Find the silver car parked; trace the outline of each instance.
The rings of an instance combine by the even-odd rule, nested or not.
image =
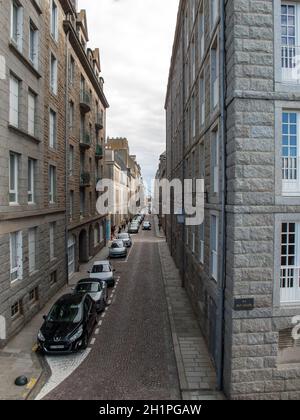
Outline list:
[[[79,293],[88,294],[93,300],[96,304],[97,312],[99,313],[104,311],[106,307],[108,300],[108,294],[107,285],[105,281],[100,281],[89,279],[83,279],[78,282],[75,289],[74,288],[74,293]]]
[[[130,248],[132,245],[132,241],[131,237],[129,233],[122,233],[120,234],[119,234],[117,239],[123,241],[125,246],[128,248]]]
[[[114,240],[109,250],[109,257],[112,258],[122,258],[127,256],[127,249],[123,241],[121,240]]]

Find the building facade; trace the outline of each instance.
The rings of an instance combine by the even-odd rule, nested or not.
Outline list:
[[[107,166],[106,177],[112,180],[116,183],[115,192],[115,205],[116,209],[114,217],[112,216],[111,226],[113,230],[117,229],[125,223],[129,221],[134,214],[132,213],[139,213],[145,206],[145,196],[144,185],[140,166],[137,161],[137,157],[130,154],[129,144],[127,138],[108,138],[106,145],[106,154],[105,165]]]
[[[63,24],[67,40],[66,53],[66,89],[67,95],[66,102],[66,135],[68,142],[66,147],[67,153],[67,191],[68,247],[68,272],[70,277],[78,270],[80,263],[86,262],[100,251],[106,244],[106,216],[98,214],[96,207],[98,196],[96,188],[98,181],[102,179],[104,171],[104,147],[106,127],[106,110],[109,105],[104,93],[104,81],[101,75],[100,54],[98,49],[93,50],[88,47],[88,30],[86,14],[84,10],[77,13],[76,5],[64,0],[63,2],[66,19]]]
[[[180,1],[166,102],[167,132],[167,175],[169,179],[205,179],[205,217],[202,226],[182,226],[175,214],[167,218],[167,238],[173,257],[182,273],[183,282],[191,299],[217,371],[220,385],[228,397],[235,399],[258,399],[271,398],[298,399],[300,395],[300,344],[295,327],[300,311],[299,254],[300,191],[299,186],[299,118],[300,96],[298,63],[299,11],[300,3],[275,0],[258,2],[233,0],[229,2],[216,0]]]
[[[77,12],[77,2],[73,0],[13,0],[1,2],[1,23],[0,50],[1,72],[0,86],[2,97],[0,108],[0,267],[0,346],[20,330],[68,280],[68,276],[78,269],[80,262],[85,262],[104,246],[106,238],[105,231],[105,218],[96,213],[96,183],[103,175],[104,144],[107,101],[103,92],[104,81],[101,77],[99,50],[91,50],[87,48],[88,37],[85,11]]]
[[[5,77],[0,82],[2,97],[0,109],[1,128],[0,133],[0,159],[1,163],[0,206],[0,345],[17,332],[57,291],[66,281],[65,224],[65,184],[56,185],[57,177],[65,178],[64,114],[64,98],[58,93],[64,90],[65,77],[63,59],[65,38],[63,29],[57,22],[62,22],[63,14],[60,4],[49,0],[41,2],[25,0],[21,2],[11,1],[1,2],[1,15],[2,29],[0,39],[0,53],[5,65]],[[59,64],[51,67],[50,63],[55,55]]]

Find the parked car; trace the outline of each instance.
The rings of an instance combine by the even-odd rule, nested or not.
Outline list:
[[[109,257],[112,258],[122,258],[127,256],[127,249],[123,241],[121,240],[114,240],[109,250]]]
[[[95,262],[93,266],[91,271],[89,271],[90,277],[90,279],[94,279],[100,281],[105,281],[107,285],[107,287],[114,287],[115,285],[115,277],[114,275],[115,271],[109,261],[97,261],[99,262]]]
[[[76,294],[68,294],[61,297],[54,305],[47,316],[44,316],[44,322],[38,334],[38,343],[41,351],[48,354],[57,353],[71,353],[86,349],[95,326],[97,322],[97,314],[96,305],[92,298],[87,294],[78,293]]]
[[[130,248],[132,245],[132,241],[131,237],[129,233],[123,233],[119,234],[117,239],[119,240],[123,240],[124,244],[127,248]]]
[[[105,281],[101,281],[90,279],[81,279],[77,284],[74,290],[75,293],[79,293],[88,294],[95,301],[98,313],[103,312],[107,306],[108,296],[108,292],[107,285]]]
[[[139,233],[140,225],[136,222],[134,222],[136,223],[132,222],[128,229],[128,232],[131,234],[137,234]]]
[[[150,222],[149,221],[145,221],[143,224],[143,230],[151,230],[152,226]]]

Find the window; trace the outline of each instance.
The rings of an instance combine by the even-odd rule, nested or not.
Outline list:
[[[299,164],[300,160],[299,143],[299,124],[300,122],[299,113],[295,112],[283,112],[282,117],[282,170],[283,190],[283,194],[290,195],[299,195],[300,191],[300,183]]]
[[[29,273],[31,274],[35,272],[36,270],[36,256],[37,242],[36,244],[37,236],[37,229],[35,228],[30,228],[28,232],[28,239],[29,259]]]
[[[99,242],[99,228],[97,225],[94,229],[94,247],[98,247],[97,246]]]
[[[80,217],[83,218],[85,213],[85,194],[84,190],[81,190],[80,193]]]
[[[196,134],[196,120],[195,103],[195,96],[194,93],[191,99],[191,119],[192,137],[192,141],[195,138]]]
[[[74,103],[71,101],[69,105],[69,127],[72,134],[73,134],[74,126]]]
[[[74,191],[72,191],[71,190],[70,195],[69,212],[70,219],[72,222],[74,211]]]
[[[57,76],[57,61],[56,57],[52,54],[51,53],[50,66],[50,86],[51,92],[55,95],[57,95],[57,81],[58,83]]]
[[[70,144],[69,151],[69,175],[72,176],[74,175],[74,147],[71,145]]]
[[[55,148],[56,146],[57,127],[57,115],[55,111],[51,110],[50,109],[49,120],[49,142],[50,148]]]
[[[194,83],[196,75],[196,60],[195,56],[196,52],[195,50],[196,46],[195,45],[195,41],[194,37],[193,37],[191,45],[191,73],[192,71],[191,78],[191,86]]]
[[[10,153],[9,168],[9,200],[10,204],[17,204],[18,202],[18,195],[19,173],[19,155],[18,155],[14,153]]]
[[[212,214],[211,219],[211,275],[216,282],[218,279],[218,217]]]
[[[14,282],[22,279],[23,270],[22,265],[22,232],[18,231],[20,232],[15,232],[10,234],[10,276],[11,282]]]
[[[210,9],[211,15],[211,29],[215,29],[214,28],[218,15],[219,12],[218,7],[218,1],[220,0],[212,0],[210,1],[211,7],[211,11]]]
[[[199,16],[199,37],[200,55],[200,59],[201,61],[204,56],[205,40],[205,25],[204,27],[205,22],[204,19],[203,4],[202,4]]]
[[[299,65],[298,61],[299,49],[299,25],[298,20],[300,9],[300,5],[295,3],[282,3],[281,8],[281,49],[282,71],[282,80],[286,82],[299,82]]]
[[[50,204],[54,204],[56,201],[56,167],[50,165],[49,170],[49,200]]]
[[[28,133],[33,136],[37,135],[36,134],[36,96],[33,92],[29,91],[28,94]]]
[[[280,287],[280,302],[283,304],[291,304],[300,303],[300,223],[282,223],[281,240],[281,264]]]
[[[15,304],[11,306],[11,318],[13,319],[17,318],[22,315],[22,302],[20,299],[19,301],[15,303]]]
[[[49,231],[50,249],[50,261],[54,260],[55,258],[55,236],[56,224],[55,222],[50,224]]]
[[[190,229],[192,229],[192,233],[191,238],[192,242],[191,245],[192,253],[195,253],[196,241],[195,231],[195,227],[194,226]]]
[[[204,223],[204,221],[199,227],[199,260],[201,264],[204,264],[204,254],[205,238],[204,233],[205,235]]]
[[[56,2],[53,0],[51,0],[51,35],[57,42],[58,38],[58,8]]]
[[[10,96],[9,117],[9,123],[14,126],[17,127],[19,126],[19,106],[20,86],[20,82],[15,76],[11,75],[10,78]]]
[[[205,85],[204,72],[202,72],[202,74],[200,76],[200,87],[199,91],[200,109],[200,126],[203,126],[205,122]]]
[[[73,57],[71,55],[70,59],[69,68],[69,82],[72,86],[74,84],[75,76],[75,61]]]
[[[38,66],[38,31],[36,27],[32,21],[30,21],[30,27],[29,46],[29,58],[31,62],[34,66],[36,69]]]
[[[218,128],[217,130],[212,132],[211,135],[211,184],[212,192],[217,194],[219,191],[219,135]]]
[[[22,51],[23,43],[23,9],[17,1],[12,1],[11,18],[11,39],[15,44],[20,51]]]
[[[57,282],[57,272],[55,271],[56,272],[52,272],[50,275],[50,285],[51,287],[55,285]]]
[[[28,159],[28,202],[29,204],[33,204],[35,201],[35,171],[36,161],[32,159]]]
[[[37,287],[35,288],[34,289],[30,291],[29,296],[29,303],[32,304],[36,303],[39,299],[38,289]]]
[[[217,39],[216,39],[211,50],[211,93],[212,109],[215,109],[219,103],[219,52],[218,43]]]

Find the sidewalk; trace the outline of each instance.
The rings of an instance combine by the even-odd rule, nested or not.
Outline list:
[[[181,285],[180,275],[170,254],[168,246],[166,242],[162,240],[158,245],[160,256],[170,319],[174,346],[178,369],[181,391],[183,400],[221,400],[225,399],[224,395],[216,390],[217,385],[216,380],[216,375],[202,334],[200,328],[186,292]],[[155,217],[155,227],[158,238],[166,238],[159,230],[157,217]]]
[[[69,280],[69,284],[64,286],[48,303],[22,330],[22,331],[13,338],[0,352],[0,400],[24,400],[33,398],[39,392],[51,373],[44,359],[37,355],[36,341],[37,333],[43,322],[42,318],[44,314],[48,313],[52,306],[59,297],[66,293],[70,292],[71,288],[83,277],[88,277],[87,271],[92,268],[93,262],[97,260],[106,260],[108,256],[108,248],[105,247],[92,259],[87,263],[81,265],[79,272],[74,274]],[[22,375],[27,377],[29,382],[27,386],[23,387],[17,387],[14,383],[15,379]]]

